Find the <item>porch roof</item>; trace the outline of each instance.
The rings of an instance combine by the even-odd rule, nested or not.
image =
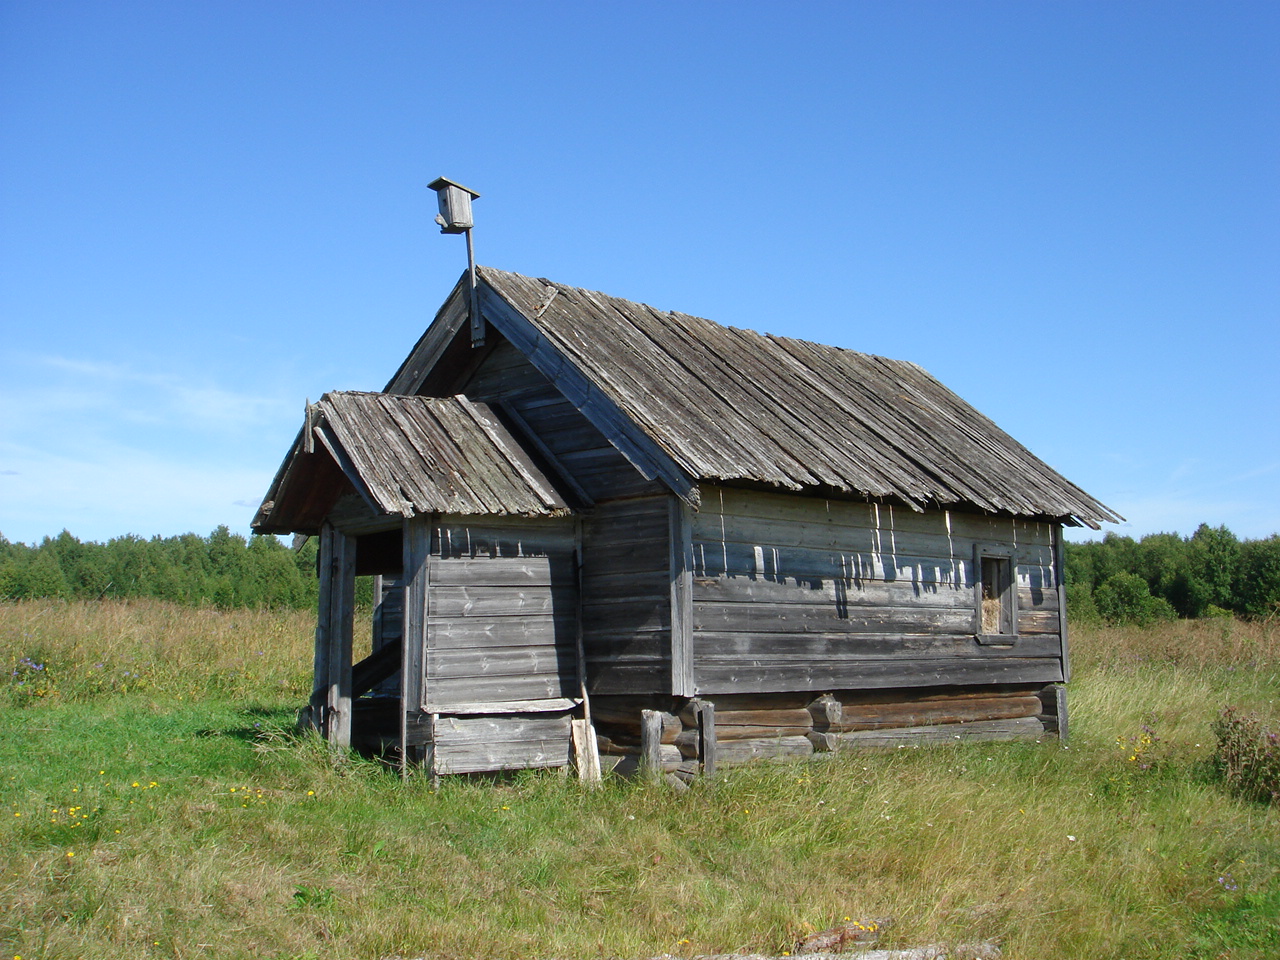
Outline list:
[[[331,392],[307,408],[306,420],[252,524],[257,533],[315,532],[338,497],[354,488],[378,515],[407,518],[422,514],[557,516],[572,512],[566,501],[487,404],[461,397],[437,398],[361,392]]]

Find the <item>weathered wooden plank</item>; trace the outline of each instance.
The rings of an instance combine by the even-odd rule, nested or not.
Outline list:
[[[553,582],[553,563],[546,557],[482,559],[442,559],[435,557],[432,563],[432,582],[442,586],[495,586],[550,587]]]
[[[877,704],[844,704],[839,721],[829,724],[824,732],[845,732],[884,728],[1010,719],[1037,716],[1042,706],[1039,698],[1033,695],[1025,695]]]
[[[613,703],[606,697],[593,702],[593,719],[599,728],[615,738],[629,738],[638,743],[642,726],[642,711],[649,708],[625,702]],[[658,716],[661,727],[661,743],[672,743],[683,728],[680,718],[665,711],[653,710]]]
[[[640,755],[642,771],[652,777],[662,769],[662,748],[663,716],[659,711],[649,710],[641,710],[641,732]]]
[[[743,577],[777,581],[816,582],[827,580],[896,582],[915,585],[916,589],[927,590],[943,585],[953,588],[973,586],[972,553],[965,557],[945,557],[844,550],[695,539],[692,545],[695,579],[710,579],[722,577]]]
[[[952,635],[941,634],[861,633],[717,633],[698,633],[697,662],[766,659],[829,660],[833,662],[846,662],[864,659],[924,659],[1041,657],[1057,659],[1057,635],[1030,634],[1018,637],[1010,644],[979,644],[972,632]]]
[[[729,692],[816,691],[862,687],[877,688],[982,683],[1040,683],[1061,682],[1061,665],[1057,658],[987,657],[979,659],[952,658],[902,659],[864,659],[843,661],[766,658],[715,660],[700,657],[694,664],[700,693],[709,696]]]
[[[801,636],[811,634],[828,636],[849,635],[900,635],[951,637],[974,636],[975,618],[972,610],[925,607],[839,607],[833,605],[742,603],[696,603],[694,607],[694,625],[699,637],[709,634],[721,634]]]
[[[813,720],[807,708],[795,707],[777,707],[764,700],[759,708],[741,707],[727,709],[723,703],[717,704],[717,725],[726,728],[747,728],[756,727],[773,729],[788,727],[802,727],[801,734],[812,726]],[[712,701],[691,701],[680,711],[680,719],[687,729],[697,728],[696,704]],[[726,738],[731,738],[731,734],[725,734]]]
[[[593,644],[603,637],[623,633],[661,633],[669,638],[670,619],[671,609],[663,598],[645,597],[638,599],[622,599],[612,602],[594,602],[584,605],[584,634],[591,637]]]
[[[588,660],[587,668],[589,693],[594,697],[598,695],[619,695],[639,692],[654,693],[665,693],[669,688],[670,665],[663,660],[646,660],[638,662],[620,662],[614,659],[598,662]]]
[[[444,619],[430,618],[429,626],[433,656],[436,652],[454,654],[478,653],[492,649],[506,648],[537,649],[542,648],[571,650],[573,645],[573,625],[570,613],[566,612],[560,616],[516,616]]]
[[[737,543],[770,547],[831,550],[851,554],[865,554],[881,558],[898,556],[964,560],[971,558],[975,540],[942,531],[891,533],[870,528],[835,526],[823,522],[730,516],[700,516],[694,523],[693,540],[710,544]],[[1040,544],[1009,544],[1017,563],[1052,568],[1052,547]],[[715,553],[708,548],[708,554],[713,558]]]
[[[695,578],[692,585],[695,603],[749,602],[767,605],[788,604],[828,605],[846,607],[927,607],[973,610],[974,593],[972,588],[904,581],[825,579],[786,580],[748,576],[721,577],[712,578]]]
[[[571,681],[573,673],[574,653],[569,643],[559,648],[548,646],[502,647],[488,646],[471,650],[464,649],[442,650],[433,647],[431,655],[431,681],[441,681],[455,679],[490,677],[540,677],[557,678],[566,670]],[[509,699],[532,699],[526,697]]]
[[[696,699],[691,702],[696,723],[695,729],[698,735],[697,759],[701,764],[703,774],[708,777],[715,776],[719,755],[719,741],[715,702]]]
[[[700,515],[710,524],[719,515],[790,521],[794,520],[822,522],[835,526],[879,529],[883,539],[893,532],[946,534],[948,522],[952,535],[967,539],[998,541],[1027,545],[1032,544],[1051,545],[1053,523],[1023,518],[988,515],[956,510],[919,512],[902,506],[817,497],[798,498],[793,495],[703,483]]]
[[[790,736],[767,738],[732,740],[723,740],[719,738],[719,725],[717,725],[717,755],[716,759],[718,764],[735,764],[756,760],[797,758],[809,756],[814,752],[814,746],[806,736]]]
[[[526,677],[512,676],[497,676],[433,679],[430,685],[428,708],[434,712],[448,712],[453,704],[466,704],[489,701],[524,700],[548,699],[567,696],[574,692],[572,684],[564,684],[560,677],[546,674]]]
[[[343,748],[351,746],[353,706],[353,632],[356,538],[339,532],[327,523],[321,531],[320,579],[327,584],[323,591],[325,604],[320,613],[317,631],[318,648],[322,643],[325,648],[323,655],[317,657],[317,665],[325,668],[324,693],[326,706],[324,727],[327,738],[334,747]]]
[[[668,537],[671,542],[671,589],[669,593],[668,619],[671,624],[671,693],[677,696],[692,696],[696,690],[694,683],[694,591],[692,584],[694,561],[692,555],[690,505],[673,497],[668,499],[671,512],[671,524]]]
[[[930,743],[941,743],[961,741],[1000,741],[1027,738],[1037,739],[1044,736],[1045,730],[1040,721],[1033,716],[1015,719],[986,720],[969,723],[955,723],[859,731],[844,733],[812,733],[808,735],[818,750],[823,752],[863,748],[909,746]]]
[[[435,739],[438,746],[497,740],[528,741],[548,740],[567,741],[570,735],[571,714],[524,714],[512,716],[455,716],[442,713],[436,720]]]
[[[439,585],[433,591],[433,616],[439,618],[549,615],[565,610],[564,616],[571,615],[576,592],[568,585],[551,588],[520,586],[467,585]]]

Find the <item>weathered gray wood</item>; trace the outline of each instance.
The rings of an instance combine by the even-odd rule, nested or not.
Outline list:
[[[454,704],[464,704],[518,700],[558,699],[572,690],[572,680],[566,685],[561,677],[551,674],[542,674],[535,676],[490,676],[431,679],[428,705],[431,709],[447,713],[452,712]]]
[[[694,622],[692,578],[691,511],[687,503],[674,497],[669,500],[670,514],[669,535],[670,565],[669,618],[671,634],[670,660],[672,665],[671,694],[678,696],[693,696],[695,689],[693,658],[694,644]]]
[[[1001,696],[893,703],[844,705],[839,721],[828,725],[828,732],[845,732],[892,727],[905,727],[1035,717],[1041,710],[1041,700],[1033,695],[1020,696]]]
[[[638,706],[631,709],[627,707],[612,704],[606,699],[597,698],[593,703],[593,717],[601,729],[609,731],[610,735],[628,737],[638,744],[643,726],[641,714],[643,708]],[[667,712],[655,710],[660,724],[660,741],[664,743],[672,743],[683,728],[680,718]]]
[[[861,625],[861,629],[787,632],[762,622],[757,629],[743,629],[736,631],[699,631],[695,664],[737,658],[746,661],[761,659],[776,660],[846,662],[870,659],[903,660],[970,658],[992,659],[1042,657],[1056,660],[1057,635],[1030,635],[1018,637],[1012,645],[979,645],[971,633],[913,633],[916,624],[903,620],[896,631],[890,626]],[[835,686],[852,687],[855,683]]]
[[[571,716],[526,715],[518,717],[458,717],[442,715],[435,720],[434,741],[436,772],[443,774],[569,765],[571,758]]]
[[[355,564],[355,539],[327,525],[322,530],[321,578],[329,582],[323,592],[326,603],[320,617],[324,624],[323,630],[326,703],[325,730],[328,739],[335,748],[350,747],[352,728],[352,689]]]
[[[842,702],[831,695],[825,695],[809,703],[807,710],[811,717],[813,729],[818,732],[826,732],[834,728],[838,728],[842,718]]]
[[[963,539],[975,539],[1046,545],[1051,543],[1053,524],[1040,520],[979,514],[960,510],[938,511],[921,512],[890,504],[877,504],[856,500],[813,497],[797,498],[790,494],[730,487],[704,483],[700,513],[706,520],[719,514],[779,520],[821,520],[833,526],[879,529],[886,545],[894,533],[944,533],[949,522],[952,536]]]
[[[691,702],[696,722],[697,743],[696,760],[700,762],[702,773],[710,778],[715,775],[719,754],[719,738],[715,703],[710,701],[694,700]]]
[[[334,561],[332,528],[326,525],[321,528],[318,555],[318,606],[314,645],[313,672],[313,688],[310,700],[311,722],[313,726],[327,736],[327,719],[330,660],[332,649],[331,634],[332,626],[330,620],[334,604],[332,593],[337,584],[326,572],[332,570]]]
[[[731,692],[816,691],[854,687],[874,688],[982,683],[1048,683],[1061,681],[1061,665],[1057,658],[988,657],[978,659],[952,658],[861,660],[843,662],[821,661],[795,661],[774,657],[714,659],[700,657],[695,664],[699,690],[705,696]]]
[[[479,298],[485,315],[495,327],[515,345],[627,458],[645,477],[660,477],[673,492],[695,504],[697,496],[696,484],[653,440],[637,428],[636,423],[620,410],[616,403],[576,367],[565,363],[562,354],[544,339],[535,327],[485,282],[479,289]]]
[[[642,767],[648,770],[648,775],[654,776],[661,770],[662,764],[661,749],[663,745],[661,741],[663,724],[661,715],[658,711],[650,710],[643,710],[641,717],[641,750],[640,754]]]
[[[409,726],[411,718],[416,719],[426,704],[428,692],[424,679],[427,657],[429,607],[431,594],[432,525],[430,516],[420,516],[403,522],[403,643],[401,669],[402,714],[405,722],[401,732],[401,764],[407,764],[409,744]]]
[[[572,720],[572,736],[574,752],[574,763],[578,771],[579,779],[585,782],[594,784],[601,781],[600,757],[594,731],[590,720],[584,718]]]
[[[724,765],[741,763],[754,760],[798,758],[811,755],[814,751],[814,746],[806,736],[787,736],[781,737],[724,741],[717,739],[716,763]]]
[[[859,731],[844,733],[810,733],[810,738],[822,753],[854,748],[910,746],[919,744],[964,741],[997,741],[1027,738],[1041,738],[1044,734],[1044,726],[1034,716],[1015,719],[994,720]]]
[[[1059,624],[1063,678],[1064,682],[1070,681],[1070,663],[1068,653],[1068,616],[1064,576],[1065,562],[1061,526],[1055,529],[1054,542],[1054,582],[1057,586]]]

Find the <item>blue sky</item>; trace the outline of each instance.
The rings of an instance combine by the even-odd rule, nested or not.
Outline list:
[[[479,262],[748,327],[916,361],[1129,521],[1115,530],[1134,535],[1221,523],[1250,538],[1280,531],[1280,42],[1280,6],[1273,3],[850,2],[840,3],[108,3],[0,1],[0,534],[27,543],[65,528],[85,540],[246,527],[300,422],[304,400],[332,389],[381,389],[465,266],[462,239],[438,235],[428,181],[443,174],[475,188]]]

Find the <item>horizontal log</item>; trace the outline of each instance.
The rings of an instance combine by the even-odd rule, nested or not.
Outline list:
[[[641,722],[639,709],[633,712],[620,710],[607,705],[599,705],[592,703],[592,718],[597,727],[605,731],[614,739],[625,742],[630,738],[638,744],[641,728]],[[679,718],[668,713],[660,713],[662,725],[661,743],[673,743],[683,728]]]
[[[597,733],[597,745],[601,755],[616,756],[642,756],[641,746],[625,743],[620,743],[603,734]],[[660,756],[663,763],[678,763],[682,758],[680,748],[674,744],[661,744],[660,749]]]
[[[801,726],[808,728],[813,722],[807,709],[799,707],[779,707],[762,700],[758,708],[740,702],[732,706],[725,703],[722,698],[716,698],[716,725],[718,730],[728,727],[739,726],[749,727],[754,726],[771,728]],[[680,710],[679,718],[687,728],[697,728],[698,721],[692,706],[687,704]]]
[[[840,719],[822,732],[845,732],[892,727],[905,727],[1033,717],[1043,708],[1040,699],[1035,696],[1017,697],[992,697],[877,704],[855,704],[843,706]]]
[[[809,756],[814,752],[814,746],[805,735],[785,737],[726,741],[717,743],[717,764],[743,763],[752,760],[794,758]]]
[[[793,661],[815,660],[849,662],[863,659],[886,660],[911,660],[944,659],[1058,657],[1061,652],[1058,634],[1030,634],[1018,637],[1011,645],[983,645],[978,643],[972,630],[950,634],[921,634],[913,630],[877,632],[851,629],[847,630],[796,632],[765,630],[716,631],[700,630],[696,635],[695,658],[711,661],[737,660],[747,662],[763,659]]]
[[[717,716],[716,731],[717,743],[721,744],[732,741],[804,736],[812,730],[812,725],[808,723],[774,727],[765,725],[721,725]],[[700,732],[696,729],[684,729],[673,741],[685,757],[696,757],[700,739]]]
[[[717,694],[807,690],[816,692],[863,687],[908,687],[973,683],[998,684],[1022,684],[1062,682],[1061,660],[1054,658],[987,657],[977,658],[867,659],[836,661],[830,659],[798,660],[764,656],[748,659],[736,658],[716,659],[695,657],[695,679],[702,695],[718,699]]]
[[[996,741],[1027,738],[1039,738],[1045,734],[1044,726],[1034,716],[1016,719],[978,721],[971,723],[941,724],[839,733],[810,732],[809,739],[818,752],[832,752],[848,749],[965,741]]]

